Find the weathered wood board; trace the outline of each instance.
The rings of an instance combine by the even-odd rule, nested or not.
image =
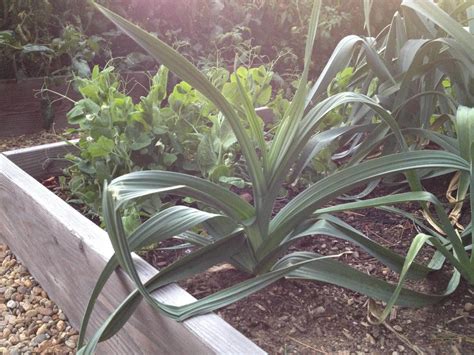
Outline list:
[[[46,124],[44,116],[46,100],[42,99],[39,92],[45,84],[45,78],[30,78],[23,80],[1,80],[0,83],[0,116],[0,137],[4,137],[35,133],[44,129]],[[72,106],[71,102],[67,100],[58,100],[52,104],[54,115],[54,129],[61,129],[66,127],[66,114]],[[49,88],[64,95],[70,95],[74,91],[67,83],[68,78],[64,76],[56,79],[54,84],[47,85]],[[52,100],[58,98],[57,96],[50,94]]]
[[[22,157],[28,156],[27,149],[0,155],[0,241],[6,243],[18,258],[23,262],[49,295],[65,312],[73,326],[78,328],[90,294],[99,275],[113,251],[105,232],[43,186],[12,162],[16,161],[22,166]],[[197,316],[180,324],[153,311],[149,305],[143,302],[123,329],[115,336],[100,345],[99,354],[208,354],[212,353],[233,354],[264,354],[262,350],[215,314]],[[123,272],[117,271],[106,285],[96,307],[91,323],[94,329],[126,296],[132,288],[132,283]],[[185,304],[195,299],[174,283],[153,293],[156,299],[173,304]],[[134,254],[141,277],[146,280],[158,271]],[[39,167],[45,162],[38,158],[36,168],[31,161],[23,165],[27,171],[42,177]],[[31,154],[38,157],[40,147],[32,148]],[[45,148],[51,150],[51,145]]]
[[[65,154],[76,151],[78,149],[73,145],[79,140],[73,140],[68,142],[62,142],[47,144],[29,148],[23,148],[8,152],[4,152],[4,155],[10,159],[14,163],[23,170],[28,172],[29,174],[37,179],[40,179],[54,175],[62,174],[62,171],[70,162],[64,159]]]

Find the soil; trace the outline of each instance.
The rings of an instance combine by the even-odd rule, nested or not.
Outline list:
[[[58,176],[51,176],[51,177],[44,179],[40,181],[42,185],[49,189],[79,212],[85,216],[100,227],[101,223],[99,216],[95,213],[91,212],[89,208],[85,205],[81,203],[76,199],[72,197],[70,192],[64,189],[61,185],[60,180]]]
[[[474,353],[474,288],[462,283],[456,292],[440,304],[417,309],[395,307],[389,320],[381,325],[373,325],[368,319],[369,300],[366,296],[332,285],[318,282],[294,280],[281,280],[241,301],[221,309],[216,313],[270,354],[300,353],[305,354],[334,353],[348,354],[357,353],[379,353],[388,354],[415,353],[442,354],[446,353],[459,354]],[[406,252],[413,237],[417,232],[413,224],[407,220],[380,210],[371,209],[342,213],[338,216],[378,242],[401,254]],[[301,250],[313,251],[326,255],[350,252],[338,259],[362,271],[396,283],[397,275],[360,249],[346,242],[323,236],[311,236],[301,240],[291,247],[290,251]],[[198,299],[242,281],[250,277],[227,264],[214,267],[205,272],[179,284]],[[142,256],[155,267],[162,268],[191,251],[186,249],[172,251],[160,249],[179,243],[172,239],[160,244],[157,249],[141,252]],[[420,283],[409,282],[409,286],[423,292],[440,292],[446,285],[451,270],[447,269]],[[442,177],[426,182],[426,189],[442,197],[449,182],[449,177]],[[62,193],[56,179],[49,179],[42,183],[67,200],[67,194]],[[427,248],[418,256],[419,263],[428,261],[432,251]],[[375,190],[369,197],[381,196],[394,190],[389,188]],[[402,208],[415,213],[418,209],[417,204],[406,204]],[[277,209],[287,202],[282,198]],[[244,191],[241,197],[249,199]],[[291,189],[290,197],[297,192]]]
[[[474,353],[474,311],[471,306],[474,301],[474,289],[463,283],[454,294],[438,305],[415,309],[396,307],[388,321],[381,325],[372,325],[368,319],[368,308],[369,300],[366,296],[332,285],[318,282],[295,280],[281,280],[241,301],[218,310],[219,315],[270,354],[297,353],[382,353],[395,354],[399,353],[460,354]],[[373,239],[399,253],[406,253],[416,230],[410,221],[376,209],[342,213],[338,216]],[[293,245],[290,251],[305,250],[327,255],[348,252],[340,260],[360,270],[392,282],[397,282],[397,275],[362,250],[346,242],[323,236],[312,236],[304,239]],[[179,284],[198,299],[245,280],[249,276],[224,263]],[[440,292],[446,285],[450,270],[444,270],[435,277],[420,283],[409,282],[410,287],[426,292]],[[158,268],[165,266],[187,251],[175,251],[155,250],[144,253],[144,258]],[[427,189],[440,195],[446,190],[449,178],[445,177],[430,181]],[[418,258],[420,262],[429,260],[431,252],[427,247]],[[416,204],[407,204],[403,208],[412,212],[417,210]],[[386,194],[390,189],[378,190],[369,197]]]

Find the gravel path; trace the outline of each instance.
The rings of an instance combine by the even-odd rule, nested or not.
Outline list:
[[[0,354],[58,354],[75,353],[76,342],[78,337],[77,331],[70,326],[64,313],[50,300],[45,292],[28,272],[25,266],[21,265],[6,245],[0,244]]]

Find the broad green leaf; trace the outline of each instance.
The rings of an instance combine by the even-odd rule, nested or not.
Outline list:
[[[214,149],[212,138],[208,134],[203,135],[198,146],[197,151],[197,161],[198,165],[203,173],[205,177],[209,171],[216,165],[217,161],[217,155]]]
[[[94,158],[104,157],[110,154],[114,148],[115,144],[116,143],[112,140],[108,138],[102,136],[96,141],[98,142],[91,142],[88,146],[87,150],[93,159]]]

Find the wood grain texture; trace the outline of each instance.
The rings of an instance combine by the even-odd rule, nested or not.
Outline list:
[[[73,145],[78,141],[76,139],[69,142],[61,142],[42,145],[5,152],[3,154],[18,166],[36,179],[40,179],[54,175],[62,174],[62,170],[70,163],[63,158],[65,154],[72,152],[78,149]]]
[[[45,128],[45,121],[42,106],[42,99],[38,92],[42,89],[46,82],[46,78],[30,78],[23,80],[1,80],[0,83],[0,116],[0,137],[6,137],[39,132]],[[54,117],[54,125],[55,129],[61,129],[67,126],[66,121],[66,114],[71,108],[73,104],[68,100],[63,99],[53,103]],[[63,76],[57,78],[54,83],[49,83],[48,88],[55,91],[69,96],[73,91],[67,81],[67,77]],[[52,100],[56,99],[55,95],[50,95],[49,95]]]
[[[23,262],[49,295],[64,311],[74,327],[78,328],[90,294],[97,278],[113,251],[105,232],[60,199],[19,168],[4,155],[0,155],[0,240],[8,245],[19,259]],[[176,322],[157,313],[147,304],[143,302],[127,324],[116,336],[101,344],[98,353],[103,354],[206,354],[214,353],[229,354],[263,354],[263,351],[215,314],[198,316],[181,323]],[[123,272],[117,270],[108,282],[97,304],[91,323],[94,328],[122,301],[132,288],[132,283]],[[175,304],[185,304],[195,299],[178,286],[174,284],[156,291],[153,296],[158,300]],[[158,271],[134,254],[140,275],[145,281]],[[16,160],[15,154],[10,152],[9,157]]]

